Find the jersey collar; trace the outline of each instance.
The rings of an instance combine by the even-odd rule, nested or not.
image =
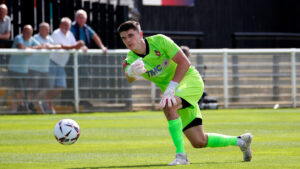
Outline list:
[[[149,54],[149,45],[147,39],[143,39],[145,40],[146,52],[146,54],[145,55],[141,54],[134,53],[137,55],[143,58],[147,55]]]

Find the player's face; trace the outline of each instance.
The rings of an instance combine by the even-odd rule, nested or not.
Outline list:
[[[126,47],[132,51],[135,51],[139,46],[141,39],[141,37],[138,31],[131,29],[130,30],[121,32],[120,35],[121,38]]]

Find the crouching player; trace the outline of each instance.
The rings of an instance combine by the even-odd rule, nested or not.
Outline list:
[[[202,124],[202,118],[198,104],[198,102],[203,93],[204,85],[201,77],[197,70],[193,67],[187,57],[177,45],[169,38],[160,34],[148,37],[144,39],[139,23],[134,21],[128,21],[121,24],[118,28],[118,32],[124,44],[130,51],[123,63],[123,67],[126,73],[127,80],[131,82],[135,81],[137,76],[142,76],[146,79],[155,83],[164,93],[160,103],[169,124],[169,131],[174,144],[176,148],[175,160],[168,165],[181,165],[190,164],[185,152],[183,134],[183,132],[194,148],[212,147],[239,146],[243,153],[244,161],[251,161],[252,155],[250,145],[253,137],[249,132],[240,136],[230,136],[213,133],[205,133]]]

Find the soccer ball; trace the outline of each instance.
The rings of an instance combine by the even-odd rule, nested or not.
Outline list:
[[[58,142],[64,145],[70,145],[76,142],[78,139],[80,135],[80,128],[78,124],[74,120],[70,119],[62,119],[55,125],[54,132],[55,137]]]

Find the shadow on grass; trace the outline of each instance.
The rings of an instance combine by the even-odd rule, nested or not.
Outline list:
[[[166,167],[169,165],[165,164],[151,164],[147,165],[132,165],[116,166],[108,166],[94,167],[90,167],[74,168],[67,168],[70,169],[95,169],[110,168],[134,168],[149,167],[161,167],[166,166]]]
[[[150,164],[148,165],[132,165],[116,166],[107,166],[93,167],[89,167],[73,168],[67,168],[70,169],[99,169],[108,168],[106,169],[113,168],[139,168],[146,167],[144,168],[149,167],[149,168],[152,167],[171,167],[166,164]],[[212,162],[196,163],[192,163],[189,165],[199,165],[201,166],[206,165],[217,164],[234,163],[240,163],[243,161],[238,161],[240,162]]]

